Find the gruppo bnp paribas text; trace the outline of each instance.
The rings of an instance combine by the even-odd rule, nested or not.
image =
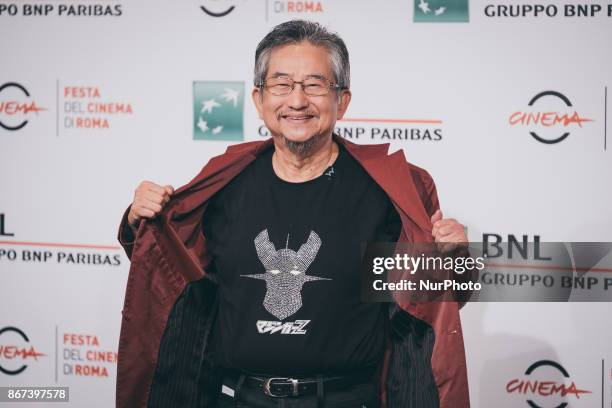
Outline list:
[[[405,271],[412,275],[422,272],[423,278],[415,280],[403,279],[391,282],[386,282],[381,279],[373,280],[373,289],[379,291],[446,291],[450,290],[457,291],[470,291],[482,289],[482,284],[470,280],[458,282],[453,279],[435,279],[431,280],[424,278],[425,274],[433,279],[445,272],[452,272],[458,275],[462,275],[467,271],[480,271],[485,268],[484,257],[428,256],[423,254],[412,256],[405,253],[389,257],[374,257],[372,261],[372,272],[378,276],[390,271],[400,272]]]
[[[6,3],[0,4],[0,17],[5,15],[10,16],[49,16],[54,15],[62,17],[117,17],[121,16],[123,12],[121,3],[107,4],[90,4],[71,4],[67,2],[58,4],[54,4],[54,2],[42,3],[38,2],[28,3],[14,2],[16,3]]]

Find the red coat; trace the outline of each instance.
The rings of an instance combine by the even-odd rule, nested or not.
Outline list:
[[[216,283],[205,272],[210,259],[206,251],[206,240],[202,233],[201,220],[209,199],[239,173],[263,151],[274,146],[270,139],[264,142],[251,142],[230,146],[224,154],[213,158],[191,182],[177,190],[157,218],[141,223],[135,241],[128,243],[122,233],[127,221],[127,209],[119,230],[119,240],[131,261],[122,316],[117,373],[116,402],[118,408],[142,408],[148,406],[197,407],[211,407],[220,387],[210,357],[212,351],[207,339],[216,311]],[[418,400],[429,392],[435,394],[441,408],[469,408],[469,398],[464,345],[457,302],[417,303],[400,301],[390,319],[393,325],[408,313],[430,331],[429,337],[413,332],[387,336],[387,348],[379,379],[385,386],[381,398],[390,408],[422,407]],[[388,195],[399,213],[403,226],[399,241],[432,242],[430,217],[439,207],[434,181],[427,172],[407,162],[401,150],[388,156],[388,145],[359,145],[334,136]],[[428,370],[419,370],[419,362],[423,362]]]

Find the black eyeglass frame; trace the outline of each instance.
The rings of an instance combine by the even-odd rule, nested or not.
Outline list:
[[[326,79],[315,77],[308,78],[304,80],[300,81],[296,81],[291,78],[282,77],[289,81],[291,85],[289,92],[281,94],[276,94],[272,92],[267,88],[265,86],[268,81],[272,79],[278,79],[278,77],[273,77],[262,81],[256,85],[258,88],[265,89],[272,94],[276,96],[286,96],[291,94],[295,88],[295,84],[300,84],[304,93],[309,96],[325,96],[329,94],[332,89],[339,90],[348,89],[332,81]],[[328,84],[327,91],[325,94],[309,94],[304,85],[305,80],[306,81],[310,79],[316,79],[321,80]]]

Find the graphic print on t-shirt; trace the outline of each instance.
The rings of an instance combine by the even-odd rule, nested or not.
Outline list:
[[[288,248],[277,250],[269,238],[268,232],[266,228],[253,239],[258,257],[267,272],[262,274],[240,275],[246,277],[264,280],[267,288],[263,303],[265,309],[281,321],[297,312],[302,306],[301,288],[305,282],[331,279],[306,275],[306,271],[317,255],[322,242],[317,233],[311,231],[306,243],[302,244],[297,252]]]
[[[209,276],[216,278],[218,309],[210,334],[215,366],[260,374],[265,377],[311,377],[321,373],[349,373],[379,364],[383,357],[388,330],[389,311],[386,303],[363,302],[361,298],[361,271],[363,242],[396,242],[402,227],[400,217],[386,193],[342,146],[336,160],[321,176],[302,182],[288,182],[276,176],[272,163],[274,148],[263,152],[234,179],[213,196],[202,217],[203,232],[211,262],[207,269]],[[279,307],[284,301],[272,299],[275,291],[289,293],[290,289],[274,288],[272,271],[284,271],[289,281],[291,269],[275,266],[274,257],[283,248],[291,248],[297,254],[300,247],[308,242],[311,231],[315,232],[309,245],[311,262],[303,261],[299,271],[310,277],[332,278],[329,280],[305,280],[300,291],[298,282],[286,285],[295,288],[296,301],[288,300],[286,307]],[[268,274],[257,278],[243,277],[249,274]],[[253,242],[260,233],[259,244]],[[266,291],[271,298],[265,302]]]

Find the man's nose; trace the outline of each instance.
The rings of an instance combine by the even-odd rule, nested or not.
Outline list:
[[[296,110],[303,109],[307,107],[309,102],[306,94],[305,94],[301,83],[295,83],[292,92],[286,97],[288,98],[287,103],[289,107]]]

